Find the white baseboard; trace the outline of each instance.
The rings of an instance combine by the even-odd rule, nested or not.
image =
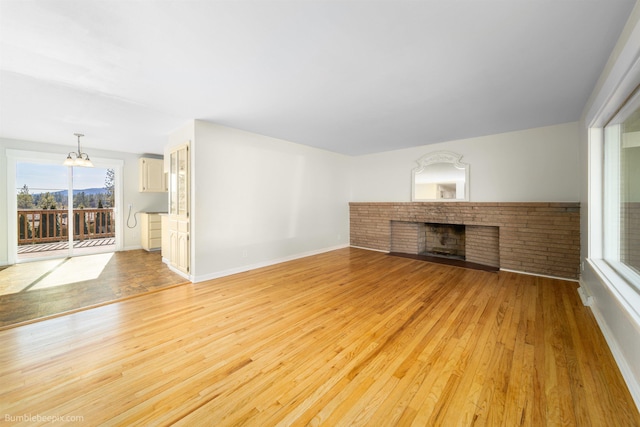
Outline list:
[[[390,253],[389,251],[385,250],[375,249],[371,248],[363,247],[352,245],[348,246],[350,247],[360,249],[368,250],[373,251],[385,253]]]
[[[640,384],[635,377],[629,363],[620,349],[614,335],[611,331],[604,317],[599,310],[597,304],[595,304],[592,296],[588,295],[587,289],[582,282],[580,288],[590,302],[589,306],[604,337],[623,377],[637,408],[640,410]]]
[[[563,277],[553,276],[535,273],[521,271],[508,269],[500,268],[500,271],[510,272],[515,273],[533,276],[542,277],[560,280],[578,282],[580,281],[576,279],[567,278]]]
[[[584,306],[592,307],[593,303],[593,297],[589,295],[588,294],[584,286],[580,286],[577,291]]]
[[[165,262],[165,263],[169,269],[170,270],[178,275],[191,282],[194,283],[194,277],[177,269],[172,266],[167,262]],[[164,263],[164,258],[163,261]]]
[[[345,244],[302,253],[280,258],[257,263],[245,265],[236,268],[224,270],[217,272],[203,275],[195,276],[193,282],[195,283],[227,276],[244,272],[297,259],[298,259],[348,247],[349,245]]]

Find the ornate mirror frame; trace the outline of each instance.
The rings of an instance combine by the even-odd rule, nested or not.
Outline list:
[[[466,163],[461,162],[462,155],[448,151],[436,151],[425,155],[416,161],[419,165],[412,170],[411,197],[411,201],[435,201],[444,202],[469,201],[470,173],[470,165]],[[422,173],[424,173],[430,169],[437,169],[436,165],[441,165],[446,168],[449,163],[453,168],[464,171],[464,181],[453,181],[444,177],[442,181],[436,180],[428,183],[437,187],[443,186],[447,186],[455,191],[456,197],[427,197],[417,194],[418,187],[416,179]],[[442,195],[443,191],[435,191],[433,192]],[[464,186],[463,190],[459,186]],[[451,194],[450,190],[447,194]]]

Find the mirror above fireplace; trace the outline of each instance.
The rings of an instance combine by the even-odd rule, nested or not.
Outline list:
[[[419,165],[412,172],[412,186],[411,193],[412,201],[469,201],[469,165],[461,162],[462,155],[447,151],[438,151],[427,154],[416,161]]]

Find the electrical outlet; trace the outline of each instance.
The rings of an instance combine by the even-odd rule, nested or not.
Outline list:
[[[245,248],[242,252],[242,257],[245,258],[248,256],[248,252]]]

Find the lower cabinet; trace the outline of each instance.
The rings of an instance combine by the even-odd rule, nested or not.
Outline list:
[[[168,229],[169,239],[170,265],[182,272],[189,273],[189,220],[184,221],[169,219],[169,231]]]
[[[159,214],[153,213],[141,213],[141,242],[142,248],[148,251],[157,250],[161,249],[162,243],[162,235],[161,218]]]

